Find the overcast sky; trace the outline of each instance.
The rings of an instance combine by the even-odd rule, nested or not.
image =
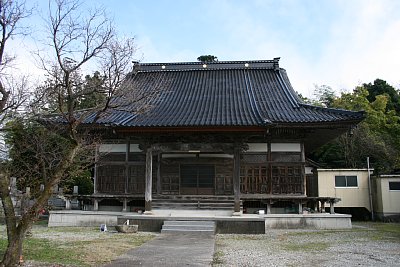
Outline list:
[[[377,77],[386,80],[395,87],[400,88],[400,1],[396,0],[330,0],[173,0],[111,0],[85,0],[85,6],[104,6],[114,20],[120,35],[135,36],[139,50],[136,58],[145,62],[168,62],[195,61],[198,56],[208,54],[216,55],[220,61],[228,60],[249,60],[270,59],[281,56],[280,66],[286,69],[294,89],[306,96],[311,96],[315,84],[328,85],[337,91],[350,90],[359,84],[373,82]],[[26,38],[23,43],[15,42],[13,49],[21,55],[23,51],[27,51],[33,46]],[[26,55],[19,58],[21,66],[28,66],[30,56]],[[38,25],[42,23],[38,16],[30,19],[30,25]],[[39,1],[38,8],[46,11],[45,1]],[[28,0],[28,4],[33,4],[35,0]],[[28,68],[33,72],[33,64]]]

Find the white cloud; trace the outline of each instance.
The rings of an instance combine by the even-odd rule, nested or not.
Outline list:
[[[344,16],[340,18],[331,31],[330,44],[324,48],[324,55],[317,64],[317,75],[318,83],[328,84],[337,89],[352,89],[360,83],[367,83],[372,81],[377,78],[382,78],[394,85],[398,84],[398,70],[400,66],[400,51],[396,48],[400,43],[400,17],[392,16],[388,16],[387,9],[384,3],[377,1],[364,1],[346,12]],[[348,12],[352,10],[357,12]]]

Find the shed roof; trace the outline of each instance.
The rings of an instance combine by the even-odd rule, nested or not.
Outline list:
[[[285,70],[279,67],[279,57],[272,60],[243,61],[197,62],[169,63],[154,63],[136,64],[132,73],[126,80],[126,88],[133,88],[132,92],[139,92],[143,96],[143,92],[160,91],[157,96],[150,100],[150,109],[145,112],[137,112],[137,104],[129,103],[122,109],[111,110],[95,123],[128,127],[191,127],[224,126],[265,126],[277,124],[299,124],[304,125],[349,122],[359,122],[363,117],[363,113],[337,109],[317,107],[306,104],[301,101],[291,85]],[[90,117],[86,122],[90,123]]]

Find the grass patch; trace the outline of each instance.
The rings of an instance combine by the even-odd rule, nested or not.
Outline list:
[[[216,251],[213,256],[213,259],[212,266],[217,265],[225,263],[224,262],[222,258],[224,255],[225,254],[221,251]]]
[[[66,264],[70,264],[84,266],[84,262],[80,259],[79,254],[79,250],[77,250],[72,246],[70,247],[60,246],[56,243],[44,239],[28,238],[24,241],[23,250],[24,248],[24,256],[25,260],[31,260],[49,263]]]
[[[396,223],[368,223],[367,226],[375,230],[371,235],[371,239],[377,241],[388,241],[400,243],[400,224]]]
[[[124,253],[128,250],[141,245],[146,242],[152,239],[154,235],[143,233],[131,234],[109,233],[101,233],[97,228],[73,227],[47,228],[41,225],[32,227],[33,237],[28,237],[24,240],[23,249],[24,260],[34,262],[36,267],[49,264],[54,265],[93,266],[98,266],[110,262],[111,260]],[[7,240],[5,236],[0,237],[0,256],[2,257],[7,245]]]
[[[154,237],[149,235],[143,236],[139,236],[135,234],[113,234],[110,238],[94,240],[89,241],[71,242],[70,244],[76,249],[80,251],[80,259],[87,264],[93,266],[97,266],[109,262],[117,256],[122,254],[128,250],[139,246],[153,238]]]
[[[323,251],[329,248],[329,246],[327,243],[321,242],[311,242],[307,243],[291,243],[281,244],[281,248],[286,251],[297,252],[318,252]]]
[[[31,238],[27,238],[24,242],[23,247],[23,251],[24,259],[27,260],[39,261],[39,262],[59,264],[66,264],[80,266],[85,266],[84,262],[79,259],[79,252],[72,247],[60,247],[57,243],[42,239]],[[2,258],[7,246],[7,239],[0,239],[0,255]]]
[[[373,225],[372,223],[372,228],[379,230],[379,231],[393,235],[400,236],[400,224],[398,223],[374,223]]]

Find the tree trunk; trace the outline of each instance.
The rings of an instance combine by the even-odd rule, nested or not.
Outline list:
[[[6,251],[0,264],[0,266],[6,266],[4,267],[13,266],[18,266],[20,263],[20,261],[22,253],[22,245],[24,238],[24,234],[19,231],[18,232],[14,234],[12,238],[8,240],[8,245]]]
[[[17,219],[15,215],[15,212],[9,189],[10,181],[8,175],[0,172],[0,197],[2,201],[5,219],[7,230],[8,244],[7,249],[0,264],[0,266],[16,266],[19,264],[19,260],[22,246],[22,238],[18,237],[17,223]]]
[[[14,208],[9,190],[9,177],[3,173],[0,173],[0,195],[3,205],[7,230],[8,244],[7,249],[0,264],[0,267],[7,266],[18,266],[20,261],[20,257],[22,254],[22,246],[26,231],[29,229],[39,212],[47,202],[51,195],[53,186],[59,183],[66,171],[71,165],[79,149],[79,145],[75,144],[66,156],[55,174],[51,177],[49,177],[48,181],[41,195],[38,197],[33,205],[25,210],[21,210],[21,217],[18,222],[15,215]]]

